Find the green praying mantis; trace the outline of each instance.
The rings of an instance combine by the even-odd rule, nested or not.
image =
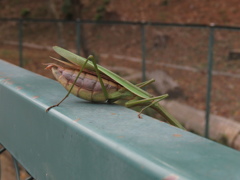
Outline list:
[[[54,105],[49,107],[46,111],[48,111],[52,108],[58,106],[68,97],[70,93],[74,94],[76,96],[91,102],[102,102],[115,103],[119,104],[124,105],[129,108],[137,106],[144,106],[140,112],[139,111],[138,117],[141,118],[141,114],[145,109],[149,108],[153,109],[162,115],[167,122],[184,130],[184,127],[170,114],[158,103],[162,100],[169,96],[167,94],[155,97],[142,89],[141,88],[155,81],[153,79],[145,82],[140,83],[135,85],[124,79],[118,75],[107,69],[101,66],[96,64],[94,57],[91,55],[86,59],[73,53],[58,46],[54,46],[53,49],[60,55],[65,58],[71,62],[62,61],[58,59],[54,58],[53,59],[64,64],[64,67],[53,63],[48,63],[46,69],[51,69],[53,74],[57,80],[63,85],[68,92],[66,96],[58,103]]]

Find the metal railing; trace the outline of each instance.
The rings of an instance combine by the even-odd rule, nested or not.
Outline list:
[[[81,30],[80,26],[88,24],[109,25],[121,25],[136,26],[140,28],[141,44],[141,57],[142,61],[141,64],[142,76],[142,80],[145,81],[146,79],[146,74],[147,68],[146,61],[148,52],[146,46],[147,43],[146,30],[147,27],[167,27],[182,28],[205,29],[208,31],[208,56],[205,58],[208,60],[207,65],[207,70],[206,99],[205,103],[206,109],[205,122],[205,137],[209,137],[209,123],[211,108],[210,103],[211,105],[212,74],[213,70],[214,54],[214,38],[216,30],[235,30],[240,32],[240,27],[233,27],[209,25],[203,25],[181,24],[169,24],[165,23],[145,22],[130,22],[108,21],[101,21],[81,20],[71,21],[51,19],[16,19],[0,18],[0,22],[13,22],[18,23],[17,30],[18,28],[18,37],[19,59],[19,64],[22,68],[24,65],[23,49],[24,35],[24,29],[23,27],[25,23],[31,24],[34,23],[58,23],[60,22],[66,24],[72,23],[75,24],[76,32],[76,45],[77,53],[80,54],[81,44],[82,39],[81,38]]]
[[[121,106],[104,104],[97,104],[87,103],[83,100],[76,101],[75,97],[70,96],[62,106],[46,112],[46,108],[56,102],[56,97],[61,97],[65,95],[65,90],[56,82],[0,60],[1,73],[0,78],[0,143],[5,147],[0,150],[0,154],[6,149],[12,154],[17,176],[20,180],[18,162],[32,175],[27,180],[34,179],[40,180],[47,179],[70,179],[81,179],[96,180],[100,179],[109,180],[134,179],[138,180],[155,179],[190,179],[198,180],[207,179],[211,180],[228,179],[237,179],[240,175],[239,169],[240,163],[240,157],[238,151],[159,121],[147,116],[139,119],[136,112]]]

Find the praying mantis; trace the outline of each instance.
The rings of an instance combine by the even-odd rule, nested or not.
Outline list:
[[[66,96],[58,103],[46,109],[47,112],[52,108],[60,105],[69,95],[71,93],[76,96],[91,102],[100,102],[115,103],[119,104],[124,105],[128,108],[138,106],[144,106],[140,112],[139,111],[138,117],[141,118],[141,114],[145,109],[149,108],[153,109],[162,115],[167,122],[179,128],[184,129],[184,127],[169,113],[158,103],[162,100],[169,96],[167,94],[155,97],[142,89],[141,88],[154,82],[154,80],[149,80],[135,85],[124,79],[118,75],[107,69],[102,66],[96,64],[94,57],[91,55],[86,59],[73,53],[58,46],[53,46],[54,51],[69,61],[69,62],[58,60],[60,59],[52,58],[55,60],[62,63],[65,67],[52,63],[48,63],[46,69],[51,69],[53,74],[57,80],[63,85],[68,92]]]

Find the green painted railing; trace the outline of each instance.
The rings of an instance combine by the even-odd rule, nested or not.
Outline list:
[[[56,82],[0,60],[0,142],[29,173],[34,179],[41,180],[47,179],[68,180],[82,179],[91,180],[140,180],[157,179],[168,180],[176,179],[201,180],[205,179],[212,180],[238,179],[240,175],[240,152],[214,142],[146,116],[142,120],[138,118],[136,112],[121,106],[105,104],[94,104],[71,96],[59,107],[53,109],[47,113],[45,108],[57,102],[67,92]]]

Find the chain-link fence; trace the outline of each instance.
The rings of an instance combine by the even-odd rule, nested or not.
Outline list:
[[[0,56],[1,58],[35,72],[52,78],[50,72],[44,71],[42,64],[50,61],[48,56],[53,54],[51,46],[58,45],[82,55],[87,56],[92,53],[102,65],[116,70],[122,75],[134,75],[139,74],[134,81],[143,81],[149,78],[151,73],[156,72],[163,71],[165,76],[172,79],[175,84],[166,91],[177,101],[200,110],[205,111],[205,136],[208,137],[209,125],[209,118],[211,113],[240,121],[240,97],[238,90],[240,85],[239,81],[240,75],[240,28],[236,27],[223,27],[217,26],[173,24],[153,23],[117,22],[76,21],[54,20],[16,19],[0,19],[1,24],[0,47],[1,45]],[[157,73],[155,79],[163,75]]]

